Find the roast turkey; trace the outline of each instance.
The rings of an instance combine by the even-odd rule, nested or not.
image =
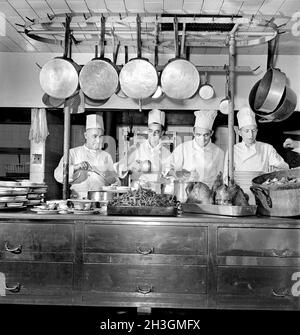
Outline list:
[[[212,187],[212,191],[213,195],[214,203],[218,205],[224,205],[243,206],[247,206],[249,205],[248,200],[249,200],[249,196],[241,189],[239,185],[235,184],[234,184],[227,186],[227,185],[223,183],[223,175],[221,171],[217,176],[215,181]]]
[[[213,196],[212,192],[208,186],[204,183],[200,182],[196,182],[192,183],[189,183],[189,184],[186,189],[188,194],[187,201],[185,202],[190,203],[196,203],[209,204],[213,204]]]

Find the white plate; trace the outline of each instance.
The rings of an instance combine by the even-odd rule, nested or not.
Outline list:
[[[21,186],[20,182],[6,181],[0,181],[0,187],[16,187]]]
[[[35,208],[31,208],[31,211],[33,211],[37,213],[38,214],[57,214],[58,212],[58,210],[53,210],[43,209]]]
[[[95,214],[99,212],[99,209],[87,210],[89,211],[85,210],[86,211],[82,210],[78,210],[73,209],[73,210],[69,212],[72,212],[73,214],[88,215]]]

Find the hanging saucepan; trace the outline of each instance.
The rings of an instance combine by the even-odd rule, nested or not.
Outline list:
[[[161,74],[161,84],[163,92],[169,97],[175,99],[187,99],[191,97],[195,94],[199,87],[200,81],[200,76],[197,69],[194,64],[187,60],[180,57],[178,46],[178,21],[176,16],[174,19],[174,34],[175,54],[175,58],[171,59],[165,66]],[[185,33],[182,36],[182,45],[184,45]]]
[[[65,35],[64,48],[64,52],[63,57],[57,57],[47,62],[41,69],[39,77],[40,83],[42,90],[50,96],[59,99],[65,99],[73,95],[76,91],[78,87],[78,73],[80,70],[80,66],[73,61],[69,56],[71,46],[70,29],[70,17],[66,15]]]
[[[202,99],[207,100],[211,99],[214,95],[214,90],[212,86],[213,85],[208,84],[207,79],[207,74],[205,71],[204,79],[204,83],[200,86],[199,93],[199,94]]]
[[[104,57],[105,43],[105,18],[102,14],[101,21],[101,28],[100,51],[100,57],[96,54],[95,58],[94,58],[85,65],[83,67],[79,75],[79,80],[80,86],[85,95],[92,99],[97,100],[103,100],[111,97],[116,91],[118,87],[118,72],[116,66],[112,63],[110,59]]]
[[[229,85],[228,80],[229,82],[229,75],[227,71],[226,73],[225,91],[225,98],[224,98],[220,101],[219,108],[220,112],[223,114],[227,115],[229,112],[229,104],[230,100],[229,95]]]
[[[131,60],[125,64],[120,72],[119,78],[122,91],[129,97],[135,99],[145,99],[149,97],[156,91],[158,82],[158,77],[157,72],[154,66],[146,59],[141,57],[141,22],[140,17],[138,14],[136,19],[137,25],[137,58]]]
[[[283,96],[279,105],[273,113],[271,113],[264,115],[257,113],[262,118],[258,121],[262,123],[265,122],[280,122],[288,118],[294,111],[296,107],[297,101],[297,96],[294,91],[290,88],[286,86]]]
[[[255,97],[254,104],[254,108],[258,111],[268,113],[272,113],[278,106],[283,95],[285,89],[286,83],[286,75],[278,69],[269,68],[261,80],[258,86]]]

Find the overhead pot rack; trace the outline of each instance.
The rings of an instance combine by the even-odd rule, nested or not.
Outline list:
[[[141,35],[143,47],[153,51],[157,42],[155,36],[157,22],[160,26],[160,37],[159,48],[173,49],[173,30],[172,28],[174,17],[177,17],[179,30],[180,35],[184,23],[186,26],[186,37],[185,41],[186,47],[228,47],[229,36],[234,26],[238,26],[235,36],[236,43],[236,47],[250,46],[265,43],[273,39],[278,34],[278,27],[272,20],[258,19],[252,17],[231,16],[217,15],[213,16],[203,15],[160,15],[147,13],[147,15],[140,14],[141,22]],[[74,44],[86,46],[88,45],[93,46],[98,43],[101,32],[99,24],[101,15],[105,15],[106,23],[105,36],[109,37],[113,31],[121,46],[136,47],[137,42],[134,37],[134,33],[136,29],[136,14],[129,14],[123,17],[118,14],[90,13],[72,13],[48,14],[45,18],[35,19],[30,19],[23,25],[17,25],[22,27],[23,31],[27,36],[40,42],[63,46],[64,22],[66,14],[71,18],[71,23],[70,27]],[[108,39],[106,46],[111,47],[112,41]]]

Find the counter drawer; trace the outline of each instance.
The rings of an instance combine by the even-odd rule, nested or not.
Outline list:
[[[178,227],[170,226],[166,227],[160,226],[107,226],[85,225],[84,251],[88,253],[94,252],[99,253],[154,254],[192,255],[207,254],[207,231],[206,227]]]
[[[74,248],[74,227],[70,224],[56,224],[44,223],[40,224],[18,223],[12,223],[1,223],[0,228],[0,260],[34,260],[36,256],[38,258],[37,254],[46,253],[65,253],[67,258],[71,260],[71,256],[69,253],[73,252]],[[61,260],[64,260],[64,256],[62,255]]]
[[[217,249],[218,255],[225,256],[243,256],[266,257],[275,257],[279,258],[300,257],[300,229],[290,229],[258,228],[218,228],[218,232]]]
[[[27,262],[0,262],[0,269],[1,279],[5,278],[6,291],[6,295],[13,294],[17,296],[31,294],[37,295],[42,294],[52,295],[63,294],[72,290],[73,280],[73,264],[69,263],[49,263]]]
[[[196,266],[181,266],[153,265],[149,266],[110,264],[84,264],[83,286],[85,291],[108,292],[136,292],[142,295],[154,293],[198,294],[201,293],[206,293],[206,267]]]
[[[242,295],[253,296],[259,296],[279,298],[285,297],[298,299],[300,304],[300,267],[222,267],[218,267],[217,284],[217,290],[218,294]]]

